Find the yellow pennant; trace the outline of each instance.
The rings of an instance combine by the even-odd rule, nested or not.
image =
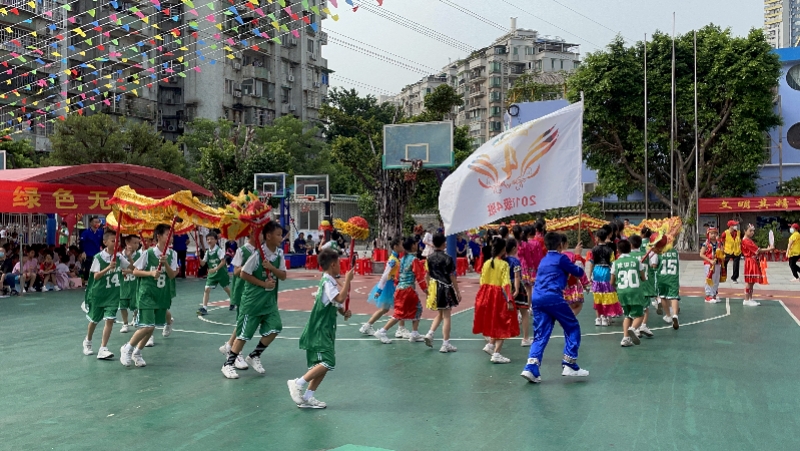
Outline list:
[[[155,40],[163,41],[163,38],[159,35],[155,35]]]
[[[182,63],[184,58],[185,57],[181,56],[175,59],[179,60],[178,61]]]
[[[221,23],[217,23],[216,25],[215,23],[215,27],[219,29],[220,30],[222,30],[222,25]]]

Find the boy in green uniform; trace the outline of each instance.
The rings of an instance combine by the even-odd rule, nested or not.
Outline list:
[[[239,275],[245,282],[237,320],[236,337],[222,369],[224,376],[231,379],[239,378],[235,368],[235,363],[246,341],[250,340],[258,328],[261,338],[255,349],[245,360],[255,371],[261,374],[265,372],[260,360],[260,356],[282,330],[282,324],[277,304],[278,280],[285,280],[287,276],[283,252],[279,246],[282,240],[283,230],[278,224],[269,221],[262,230],[265,245],[261,247],[264,253],[264,261],[256,250],[244,265]]]
[[[119,308],[122,318],[123,325],[119,333],[127,333],[129,330],[129,326],[133,326],[133,318],[129,324],[128,311],[136,309],[136,296],[137,282],[133,272],[133,268],[129,267],[121,271],[124,277],[120,291],[120,299]],[[139,249],[140,239],[137,235],[130,235],[125,238],[125,246],[124,256],[130,262],[136,262],[142,254]]]
[[[83,343],[83,355],[93,355],[91,340],[97,325],[101,320],[105,321],[101,345],[96,358],[106,360],[113,358],[114,354],[108,350],[107,345],[116,318],[116,314],[120,301],[120,288],[122,280],[120,268],[128,268],[129,262],[120,254],[114,255],[114,249],[116,233],[109,231],[103,235],[104,250],[95,255],[90,270],[90,280],[94,280],[89,295],[89,311],[87,315],[89,322],[87,335]]]
[[[645,277],[646,266],[638,259],[630,255],[631,249],[631,243],[627,240],[622,240],[617,243],[617,249],[620,253],[620,257],[613,262],[611,270],[611,284],[615,286],[625,317],[623,321],[623,338],[621,342],[622,348],[640,344],[640,340],[635,330],[642,324],[645,306],[647,302],[641,287],[641,282]]]
[[[154,235],[157,241],[157,245],[146,250],[134,264],[134,275],[138,280],[138,311],[137,325],[138,329],[133,335],[130,341],[122,347],[120,361],[125,366],[130,366],[131,359],[137,367],[147,366],[140,353],[152,336],[156,326],[165,326],[167,322],[167,310],[171,304],[172,292],[168,279],[174,279],[178,270],[176,254],[168,249],[168,236],[170,228],[167,224],[160,224],[155,228]]]
[[[657,291],[660,298],[665,316],[663,318],[666,323],[670,323],[676,331],[679,327],[678,317],[680,296],[679,291],[680,286],[679,257],[678,253],[675,249],[671,249],[661,254],[659,268],[657,278]]]
[[[319,284],[314,304],[308,321],[300,338],[299,345],[300,349],[306,350],[308,370],[301,378],[287,381],[291,399],[301,408],[325,408],[327,404],[314,398],[314,394],[327,373],[335,369],[335,353],[334,349],[337,317],[337,313],[342,314],[346,320],[350,318],[351,314],[350,310],[345,311],[344,304],[347,298],[354,273],[352,267],[345,277],[344,285],[340,291],[336,279],[340,274],[339,255],[334,249],[325,249],[318,255],[318,261],[324,272]],[[301,390],[308,384],[305,393],[301,395]]]
[[[640,281],[642,293],[645,303],[643,317],[641,325],[637,329],[637,334],[643,335],[647,338],[652,338],[655,336],[647,326],[649,314],[649,304],[657,299],[657,295],[655,285],[655,275],[658,262],[656,254],[651,254],[647,263],[643,262],[647,268],[646,277]],[[646,254],[641,248],[644,241],[643,237],[638,235],[632,235],[629,239],[632,249],[630,255],[639,261],[642,262]],[[643,234],[650,230],[645,228]]]
[[[237,249],[232,261],[234,268],[231,295],[230,304],[231,310],[237,310],[237,320],[240,311],[236,308],[240,303],[244,288],[245,283],[240,276],[242,268],[244,265],[255,252],[255,233],[254,229],[250,234],[248,241],[245,245]],[[234,329],[229,340],[224,345],[219,348],[220,352],[227,356],[231,349],[236,337],[236,326]],[[249,367],[241,353],[237,358],[234,365],[236,369],[247,370]]]
[[[226,266],[225,253],[223,249],[217,245],[218,239],[217,233],[211,230],[206,238],[208,246],[208,250],[201,261],[201,266],[207,265],[208,269],[202,307],[198,311],[198,315],[206,315],[211,290],[218,285],[222,286],[230,299],[231,292],[228,287],[230,280]]]

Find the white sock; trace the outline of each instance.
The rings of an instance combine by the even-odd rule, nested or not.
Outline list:
[[[303,396],[303,398],[306,402],[307,401],[314,396],[314,391],[309,389],[307,390],[306,390]]]
[[[427,336],[432,337],[434,337],[435,331],[433,330],[429,330],[427,334]]]
[[[296,386],[301,389],[306,386],[307,382],[301,377],[302,378],[297,378],[295,381]]]
[[[87,337],[85,337],[85,341],[88,341],[90,344],[92,340],[91,340]]]
[[[493,354],[493,357],[500,357],[500,354],[496,352]]]
[[[448,340],[443,340],[443,345],[449,345],[450,343],[450,341]]]
[[[141,348],[140,350],[137,346],[135,349],[134,347],[133,354],[140,355],[141,355]]]
[[[415,329],[412,333],[412,336],[416,337],[420,335],[418,331],[416,330]]]

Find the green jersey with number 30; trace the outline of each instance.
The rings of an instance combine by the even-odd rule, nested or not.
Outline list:
[[[616,289],[619,300],[622,305],[645,305],[646,301],[642,288],[642,282],[640,272],[644,270],[644,265],[635,257],[628,254],[623,254],[618,259],[613,262],[611,272],[615,277],[616,285]]]
[[[154,309],[166,309],[170,308],[172,295],[171,290],[171,284],[167,281],[168,277],[163,267],[162,271],[157,278],[149,276],[139,278],[139,309],[143,310]],[[145,253],[147,260],[144,271],[153,271],[157,269],[159,265],[159,259],[154,252],[154,248],[150,248]],[[171,252],[167,256],[167,265],[172,265],[172,260],[173,256]]]

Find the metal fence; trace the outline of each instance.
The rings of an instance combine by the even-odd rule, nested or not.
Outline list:
[[[18,242],[21,244],[40,244],[46,242],[47,230],[47,215],[39,214],[1,213],[0,216],[0,227],[5,228],[8,239],[12,233],[16,232],[18,236]]]

